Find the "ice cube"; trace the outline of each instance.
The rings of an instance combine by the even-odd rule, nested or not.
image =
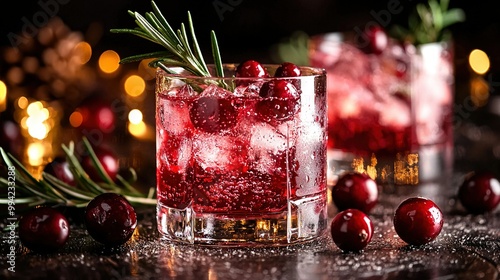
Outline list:
[[[379,123],[384,126],[399,127],[405,127],[410,126],[411,120],[411,110],[408,102],[405,101],[396,97],[390,97],[385,100],[380,106]]]
[[[158,167],[165,168],[168,170],[176,172],[184,172],[189,165],[190,165],[192,152],[192,144],[190,135],[188,133],[179,136],[173,135],[164,135],[163,140],[159,146],[157,147],[158,151],[158,157],[157,163]]]
[[[250,139],[249,156],[250,160],[253,164],[253,168],[259,171],[259,172],[272,174],[276,172],[282,172],[282,163],[285,159],[286,161],[287,149],[291,145],[287,139],[286,135],[282,134],[277,128],[267,123],[263,123],[257,122],[252,125]],[[281,129],[285,129],[282,126]]]
[[[233,95],[233,93],[218,86],[213,84],[212,84],[208,86],[200,93],[199,97],[212,97],[223,98],[227,98]]]
[[[332,68],[327,70],[331,73],[338,76],[343,76],[357,81],[358,83],[364,80],[370,73],[370,61],[368,56],[360,50],[354,46],[346,44],[342,44],[340,50],[341,54],[335,64]]]
[[[324,150],[321,148],[324,144],[325,136],[325,131],[319,123],[308,123],[302,125],[299,129],[299,133],[296,145],[296,155],[299,168],[298,169],[297,180],[296,182],[299,187],[296,194],[299,196],[316,193],[317,191],[318,176],[325,173],[322,171],[325,160],[321,157],[325,156],[319,153]]]
[[[333,74],[328,76],[328,95],[327,99],[328,105],[329,118],[346,118],[357,117],[368,112],[373,112],[374,110],[373,105],[376,101],[374,97],[374,94],[357,81],[349,77],[348,77]]]
[[[193,125],[190,119],[189,112],[189,103],[184,100],[180,100],[176,99],[174,100],[162,98],[158,100],[159,104],[158,115],[157,121],[159,122],[158,125],[161,125],[166,132],[170,134],[178,135],[184,132],[184,131],[193,129]]]
[[[243,169],[247,161],[247,145],[241,138],[228,135],[220,135],[208,133],[199,133],[194,137],[193,144],[193,151],[196,162],[207,172],[222,171],[226,172],[237,169]]]
[[[247,85],[241,85],[237,86],[233,92],[234,92],[234,96],[239,97],[255,97],[259,96],[260,87],[262,86],[263,82],[257,82]]]
[[[270,152],[271,154],[275,154],[286,149],[288,145],[286,136],[279,132],[276,127],[266,123],[257,123],[252,126],[251,130],[250,147],[254,150],[262,150]]]

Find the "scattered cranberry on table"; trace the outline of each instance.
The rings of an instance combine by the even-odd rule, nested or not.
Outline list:
[[[336,207],[341,211],[351,208],[358,209],[368,214],[378,202],[378,188],[377,183],[366,174],[354,172],[348,172],[341,175],[336,183],[332,188],[332,199]]]
[[[58,179],[63,182],[67,184],[72,186],[76,186],[76,182],[72,173],[69,167],[69,164],[64,157],[60,156],[56,157],[49,163],[44,167],[43,172],[50,174]]]
[[[373,224],[369,217],[363,212],[357,209],[347,209],[336,214],[331,223],[331,234],[334,242],[342,251],[360,251],[364,249],[372,239],[374,229]]]
[[[465,177],[459,188],[458,197],[464,208],[469,212],[473,214],[480,214],[493,211],[497,207],[500,202],[500,183],[493,173],[486,171],[472,173]]]
[[[135,230],[137,223],[137,218],[135,210],[124,196],[114,193],[105,193],[97,196],[92,200],[90,201],[85,210],[85,225],[90,236],[95,240],[102,244],[110,246],[115,246],[123,244],[129,240]]]
[[[41,207],[39,208],[34,208],[20,218],[19,225],[19,237],[23,245],[29,249],[36,252],[53,252],[63,247],[67,240],[70,232],[70,229],[68,221],[64,215],[57,210],[49,207]]]
[[[422,197],[413,197],[405,199],[397,208],[393,220],[394,228],[399,237],[408,244],[419,246],[433,241],[441,232],[443,225],[443,215],[440,209],[432,200]]]

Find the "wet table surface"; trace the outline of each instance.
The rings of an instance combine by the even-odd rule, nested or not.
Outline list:
[[[402,187],[384,190],[379,197],[379,202],[369,215],[375,226],[374,238],[361,253],[343,253],[333,242],[328,231],[319,239],[309,243],[284,247],[252,248],[219,248],[174,244],[161,240],[157,231],[154,207],[135,207],[138,214],[138,229],[129,242],[119,247],[107,248],[96,242],[87,234],[81,218],[83,211],[71,208],[61,209],[70,218],[71,232],[67,244],[59,251],[52,254],[37,254],[29,251],[18,244],[15,255],[15,272],[8,271],[7,256],[9,248],[4,239],[0,247],[0,279],[207,279],[212,280],[235,279],[371,279],[500,279],[500,206],[492,213],[477,215],[468,214],[456,199],[457,190],[466,172],[489,167],[500,171],[500,110],[494,126],[464,125],[456,131],[455,173],[452,180],[439,184],[428,184],[417,187]],[[434,200],[444,213],[444,227],[435,241],[420,247],[407,246],[395,233],[393,225],[393,215],[397,205],[406,198],[413,196],[424,196]],[[328,212],[331,219],[337,212],[333,204],[329,201]]]
[[[18,245],[16,253],[14,273],[7,270],[7,246],[2,246],[1,260],[2,268],[0,278],[25,279],[221,279],[414,279],[499,279],[500,269],[500,210],[482,215],[471,215],[464,211],[454,196],[454,189],[443,192],[439,185],[428,186],[381,194],[379,203],[370,215],[375,227],[374,237],[364,251],[357,253],[344,253],[333,243],[328,231],[323,237],[308,243],[283,247],[251,248],[219,248],[174,244],[161,240],[157,232],[154,206],[136,209],[139,215],[138,230],[129,242],[119,247],[107,248],[94,241],[79,222],[80,211],[73,209],[63,209],[72,219],[71,233],[67,244],[58,253],[46,254],[35,254]],[[395,208],[403,198],[421,194],[432,199],[441,207],[445,217],[443,230],[436,240],[423,246],[415,247],[406,245],[395,233],[392,220]],[[329,203],[329,216],[333,216],[337,209]]]

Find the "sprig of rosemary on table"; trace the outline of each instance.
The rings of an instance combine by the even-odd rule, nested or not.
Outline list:
[[[463,10],[458,8],[449,9],[449,0],[428,0],[428,3],[420,3],[416,5],[415,9],[408,19],[408,27],[406,28],[399,25],[393,26],[392,32],[393,36],[407,42],[417,45],[429,43],[445,41],[450,39],[451,35],[447,29],[450,26],[456,23],[465,21],[465,14]]]
[[[6,153],[0,146],[0,155],[9,170],[15,170],[15,197],[8,197],[6,192],[3,191],[0,200],[0,204],[9,204],[13,202],[17,205],[21,204],[25,204],[31,207],[33,206],[47,204],[63,206],[85,207],[89,201],[98,195],[103,193],[112,192],[117,193],[122,195],[133,204],[156,205],[155,193],[153,188],[150,189],[148,194],[143,194],[131,185],[133,182],[126,181],[123,177],[118,174],[117,178],[122,186],[116,184],[110,178],[99,161],[91,145],[87,139],[83,138],[84,146],[104,183],[97,183],[90,179],[78,160],[75,154],[75,144],[71,142],[67,145],[62,144],[62,148],[66,155],[66,159],[77,184],[77,186],[72,186],[47,173],[43,172],[40,179],[35,178],[22,163],[9,153]],[[5,178],[0,178],[0,188],[7,190],[12,184],[9,185],[9,180]],[[131,169],[132,173],[136,172]]]
[[[155,68],[159,67],[165,71],[172,74],[177,74],[170,67],[181,67],[195,75],[203,77],[210,77],[212,76],[205,61],[196,37],[190,12],[188,12],[188,23],[189,37],[183,22],[180,28],[175,33],[170,25],[153,0],[151,1],[153,12],[148,12],[143,15],[137,12],[128,11],[129,15],[133,17],[137,26],[133,29],[111,29],[110,31],[114,33],[122,33],[131,34],[150,41],[163,47],[165,50],[142,54],[127,57],[121,60],[120,63],[126,63],[139,61],[145,59],[153,59],[148,66]],[[224,77],[223,66],[215,32],[211,30],[211,45],[216,74],[217,77]],[[221,81],[218,85],[227,88],[227,85]]]

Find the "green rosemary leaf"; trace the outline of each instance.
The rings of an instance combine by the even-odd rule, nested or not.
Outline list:
[[[62,149],[67,155],[68,163],[73,174],[79,186],[85,189],[90,192],[94,195],[98,195],[99,194],[107,191],[103,189],[99,186],[90,180],[89,178],[76,158],[73,153],[73,151],[64,145],[62,145]]]
[[[150,59],[160,57],[169,58],[173,58],[173,56],[171,53],[163,51],[158,51],[160,52],[155,52],[137,55],[126,57],[128,58],[121,59],[120,63],[126,63],[140,61],[146,59]]]
[[[166,55],[158,53],[158,57],[152,57],[148,54],[144,55],[138,55],[121,59],[123,63],[136,61],[144,57],[156,59],[154,63],[150,63],[149,66],[154,67],[159,67],[169,73],[168,67],[174,66],[181,67],[197,76],[204,77],[210,77],[211,75],[208,66],[205,62],[194,31],[193,22],[191,15],[188,10],[188,25],[190,36],[188,36],[185,25],[181,23],[181,28],[175,32],[160,11],[154,1],[151,1],[153,11],[147,13],[143,16],[137,12],[128,12],[135,19],[136,29],[111,29],[115,33],[128,33],[153,42],[164,47],[171,55]],[[212,39],[212,53],[216,64],[219,69],[215,71],[221,75],[222,64],[220,57],[220,51],[215,40],[215,35],[211,35]],[[219,82],[218,85],[227,88],[227,85],[223,82]],[[206,83],[213,83],[213,80],[207,78]],[[195,90],[202,89],[197,85]]]
[[[148,194],[147,193],[147,198],[154,198],[154,197],[156,190],[155,188],[150,188]]]
[[[31,197],[27,197],[19,198],[15,197],[14,202],[16,204],[34,204],[31,206],[38,205],[45,203],[45,200],[39,198],[35,196]],[[3,198],[0,198],[0,204],[7,204],[12,203],[12,200]]]
[[[217,40],[214,30],[211,33],[212,55],[213,54],[214,63],[216,67],[216,75],[219,77],[224,77],[224,75],[222,63]]]
[[[139,37],[143,38],[150,41],[154,43],[156,43],[156,42],[153,37],[146,33],[141,30],[135,29],[111,29],[110,32],[115,33],[130,34],[135,35]]]
[[[142,197],[138,197],[125,195],[124,196],[128,201],[132,203],[136,203],[148,205],[155,205],[157,204],[157,200],[155,199]]]
[[[169,36],[167,36],[173,40],[171,41],[177,41],[175,42],[179,43],[179,40],[176,36],[174,31],[169,24],[157,6],[153,0],[151,3],[153,10],[153,12],[156,17],[161,24],[160,24]]]
[[[193,41],[193,46],[196,57],[200,62],[201,65],[206,73],[209,73],[209,71],[204,59],[204,58],[197,40],[194,29],[193,21],[190,13],[188,10],[188,24],[190,31],[191,37]]]
[[[62,182],[55,177],[50,174],[44,173],[43,176],[44,180],[46,180],[54,187],[58,189],[68,195],[69,195],[74,198],[88,201],[92,199],[93,197],[86,194],[85,192],[78,189],[63,182]]]
[[[117,178],[117,180],[121,183],[130,194],[139,195],[141,195],[142,194],[138,191],[128,182],[120,175],[118,173]],[[135,175],[135,170],[134,173]]]
[[[178,35],[181,41],[181,45],[178,46],[186,53],[185,58],[185,59],[188,63],[188,64],[192,65],[191,68],[196,71],[194,72],[201,76],[210,76],[210,75],[207,71],[205,74],[203,67],[199,65],[199,63],[193,53],[190,46],[189,45],[189,40],[187,36],[184,24],[181,24],[181,28],[178,32]]]
[[[161,45],[166,48],[177,56],[181,57],[182,56],[178,51],[174,45],[169,41],[148,22],[147,19],[138,13],[135,13],[136,19],[136,23],[148,34],[155,40],[154,42]]]
[[[86,137],[83,137],[83,142],[86,148],[87,153],[88,152],[94,166],[97,169],[98,173],[102,179],[106,182],[113,185],[113,181],[105,170],[94,151],[90,143]]]

